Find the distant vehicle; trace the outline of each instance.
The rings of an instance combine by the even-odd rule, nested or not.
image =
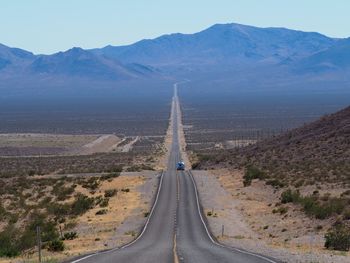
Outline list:
[[[176,170],[185,170],[185,163],[182,161],[181,161],[177,163],[176,166]]]

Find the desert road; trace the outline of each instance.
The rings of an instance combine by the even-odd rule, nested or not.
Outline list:
[[[75,259],[70,262],[92,263],[96,262],[107,263],[123,262],[132,263],[177,263],[188,262],[195,263],[218,262],[251,263],[277,263],[278,261],[264,256],[237,249],[224,246],[216,242],[206,224],[205,218],[202,214],[196,185],[191,173],[187,171],[176,171],[175,166],[177,162],[181,160],[181,148],[179,144],[179,130],[181,126],[177,117],[180,113],[179,100],[177,94],[177,85],[175,83],[171,119],[173,130],[172,144],[169,156],[167,170],[161,176],[157,193],[153,206],[147,221],[140,235],[132,242],[122,247],[106,251],[88,255]]]

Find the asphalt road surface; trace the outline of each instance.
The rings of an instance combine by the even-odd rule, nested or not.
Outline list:
[[[277,261],[264,256],[255,254],[237,249],[226,247],[216,242],[210,233],[200,209],[200,203],[195,182],[190,172],[184,171],[176,171],[175,166],[177,162],[181,160],[181,154],[179,145],[178,134],[179,125],[177,122],[177,115],[180,110],[177,92],[177,85],[175,83],[172,111],[173,137],[171,151],[169,157],[167,170],[161,177],[157,194],[149,217],[143,230],[136,240],[122,247],[81,257],[72,261],[73,262],[91,263],[95,262],[108,263],[120,262],[135,263],[166,263],[171,262],[180,263],[184,262],[199,263],[213,262],[254,263],[264,263],[268,262],[273,263]]]

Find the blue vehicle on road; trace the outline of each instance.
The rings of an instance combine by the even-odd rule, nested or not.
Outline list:
[[[176,170],[185,170],[185,163],[182,161],[181,161],[177,163],[176,166]]]

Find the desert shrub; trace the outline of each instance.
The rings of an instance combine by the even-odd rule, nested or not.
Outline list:
[[[52,215],[54,215],[57,219],[57,220],[66,216],[70,214],[71,212],[71,205],[67,204],[52,203],[48,203],[46,209],[47,207],[47,212]]]
[[[319,203],[317,199],[313,197],[308,196],[300,199],[301,204],[302,204],[304,209],[307,214],[315,216],[318,219],[324,219],[328,218],[334,214],[341,214],[344,210],[346,206],[346,204],[345,200],[338,198],[332,198],[327,201],[329,202]]]
[[[200,163],[199,162],[195,162],[191,164],[191,169],[195,170],[196,169],[200,167]]]
[[[8,220],[9,224],[13,224],[17,223],[18,219],[19,219],[19,215],[16,213],[10,213],[6,214],[8,215]]]
[[[276,214],[274,213],[280,213],[281,215],[287,213],[288,212],[288,208],[286,207],[282,207],[282,206],[276,209],[274,209],[273,208],[272,213]]]
[[[324,219],[328,218],[334,214],[342,214],[345,209],[347,205],[347,200],[340,198],[333,198],[327,197],[327,199],[321,197],[321,201],[319,200],[318,193],[314,194],[310,196],[301,196],[299,192],[288,189],[281,194],[281,203],[294,203],[302,205],[303,209],[305,213],[318,219]]]
[[[69,198],[74,192],[74,188],[73,186],[69,187],[65,187],[63,186],[59,188],[58,191],[55,192],[57,197],[58,202],[59,201],[63,201]]]
[[[107,214],[108,210],[106,209],[100,209],[102,210],[98,210],[95,214],[96,215],[102,215]]]
[[[112,173],[109,173],[105,175],[101,176],[101,180],[108,180],[114,178],[116,178],[120,176],[120,171],[119,173],[115,172],[110,172]]]
[[[121,166],[116,166],[111,168],[106,172],[113,173],[114,173],[114,174],[119,176],[123,169],[123,167]]]
[[[141,165],[133,165],[127,168],[126,171],[129,172],[139,172],[143,170],[149,170],[153,171],[155,169],[152,166],[144,164],[139,164]]]
[[[86,188],[91,190],[95,190],[99,187],[100,183],[98,179],[99,178],[92,177],[90,178],[85,182],[82,185],[83,188]]]
[[[117,190],[115,189],[109,189],[105,191],[104,196],[104,197],[109,198],[114,196],[117,192]]]
[[[285,186],[285,184],[279,180],[277,179],[270,179],[272,180],[267,180],[266,183],[268,185],[270,185],[276,188],[281,188]]]
[[[72,203],[71,210],[71,214],[76,216],[81,215],[83,214],[94,206],[94,198],[90,198],[82,194],[78,194],[75,199],[76,200]]]
[[[1,221],[5,219],[6,218],[8,214],[5,208],[0,204],[0,219]]]
[[[252,166],[248,166],[246,169],[245,173],[243,177],[244,180],[243,183],[245,187],[251,185],[252,180],[255,179],[263,179],[265,176],[265,174],[260,170],[256,167]]]
[[[344,251],[349,251],[350,247],[350,231],[349,227],[344,226],[346,225],[337,224],[337,225],[333,227],[326,233],[325,238],[325,246],[328,250],[329,249]]]
[[[18,245],[17,239],[19,235],[18,231],[15,229],[13,225],[8,225],[0,234],[0,257],[14,257],[19,255],[20,251]]]
[[[73,240],[78,237],[77,233],[75,232],[68,232],[64,233],[64,234],[62,239],[65,240]]]
[[[340,195],[343,196],[350,196],[350,190],[347,190],[345,191]]]
[[[47,216],[42,214],[37,213],[33,213],[30,218],[30,220],[27,225],[20,238],[19,245],[20,243],[20,249],[23,250],[31,248],[35,246],[36,242],[36,230],[37,226],[40,226],[41,230],[41,236],[42,242],[48,242],[57,239],[59,236],[55,222],[47,220]]]
[[[56,240],[49,241],[47,244],[47,249],[50,251],[55,252],[59,252],[64,251],[65,247],[63,241],[59,239],[54,239]]]
[[[130,189],[128,188],[124,188],[122,189],[121,190],[121,191],[126,193],[130,192]]]
[[[304,184],[305,180],[303,179],[301,179],[297,181],[294,185],[295,188],[299,188],[300,187]]]
[[[346,220],[350,220],[350,209],[346,209],[343,213],[343,219]]]
[[[35,171],[33,170],[29,170],[28,172],[28,176],[34,176],[35,175]]]
[[[109,198],[104,198],[104,200],[103,198],[99,204],[100,207],[107,207],[109,203]]]
[[[285,190],[287,191],[282,192],[281,197],[281,202],[285,204],[288,203],[292,202],[293,203],[298,201],[300,197],[300,195],[298,191],[293,191],[290,189]]]

